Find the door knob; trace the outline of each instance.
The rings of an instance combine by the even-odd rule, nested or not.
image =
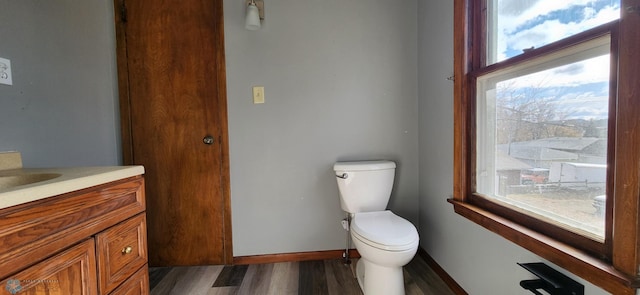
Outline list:
[[[214,137],[210,135],[208,135],[203,138],[203,142],[208,145],[210,145],[214,143]]]

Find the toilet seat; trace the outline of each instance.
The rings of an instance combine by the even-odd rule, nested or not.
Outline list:
[[[394,214],[392,211],[380,211],[356,213],[351,223],[351,230],[354,237],[371,246],[382,250],[391,251],[404,251],[416,246],[419,240],[417,231],[414,225],[405,219]]]

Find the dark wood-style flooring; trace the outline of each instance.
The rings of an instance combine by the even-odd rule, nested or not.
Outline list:
[[[321,294],[334,294],[339,295],[362,294],[351,267],[357,262],[355,258],[352,265],[344,265],[341,260],[328,260],[246,265],[222,266],[166,267],[149,268],[150,278],[151,294],[161,295],[168,294],[194,294],[211,295],[244,294],[258,295],[265,294],[298,294],[302,295]],[[404,268],[405,289],[407,295],[445,295],[454,294],[440,278],[427,264],[419,254]]]

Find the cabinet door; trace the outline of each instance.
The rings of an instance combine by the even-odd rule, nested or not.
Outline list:
[[[89,294],[93,295],[97,294],[95,244],[93,239],[89,239],[77,245],[16,274],[4,280],[0,284],[0,288],[10,294],[49,295],[81,295]]]

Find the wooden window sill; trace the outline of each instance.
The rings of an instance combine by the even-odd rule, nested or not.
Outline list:
[[[474,222],[524,248],[613,294],[621,294],[636,295],[636,288],[640,287],[640,279],[629,276],[617,270],[609,263],[589,255],[585,252],[555,240],[502,217],[473,205],[453,199],[448,199],[448,202],[453,204],[456,213]]]

